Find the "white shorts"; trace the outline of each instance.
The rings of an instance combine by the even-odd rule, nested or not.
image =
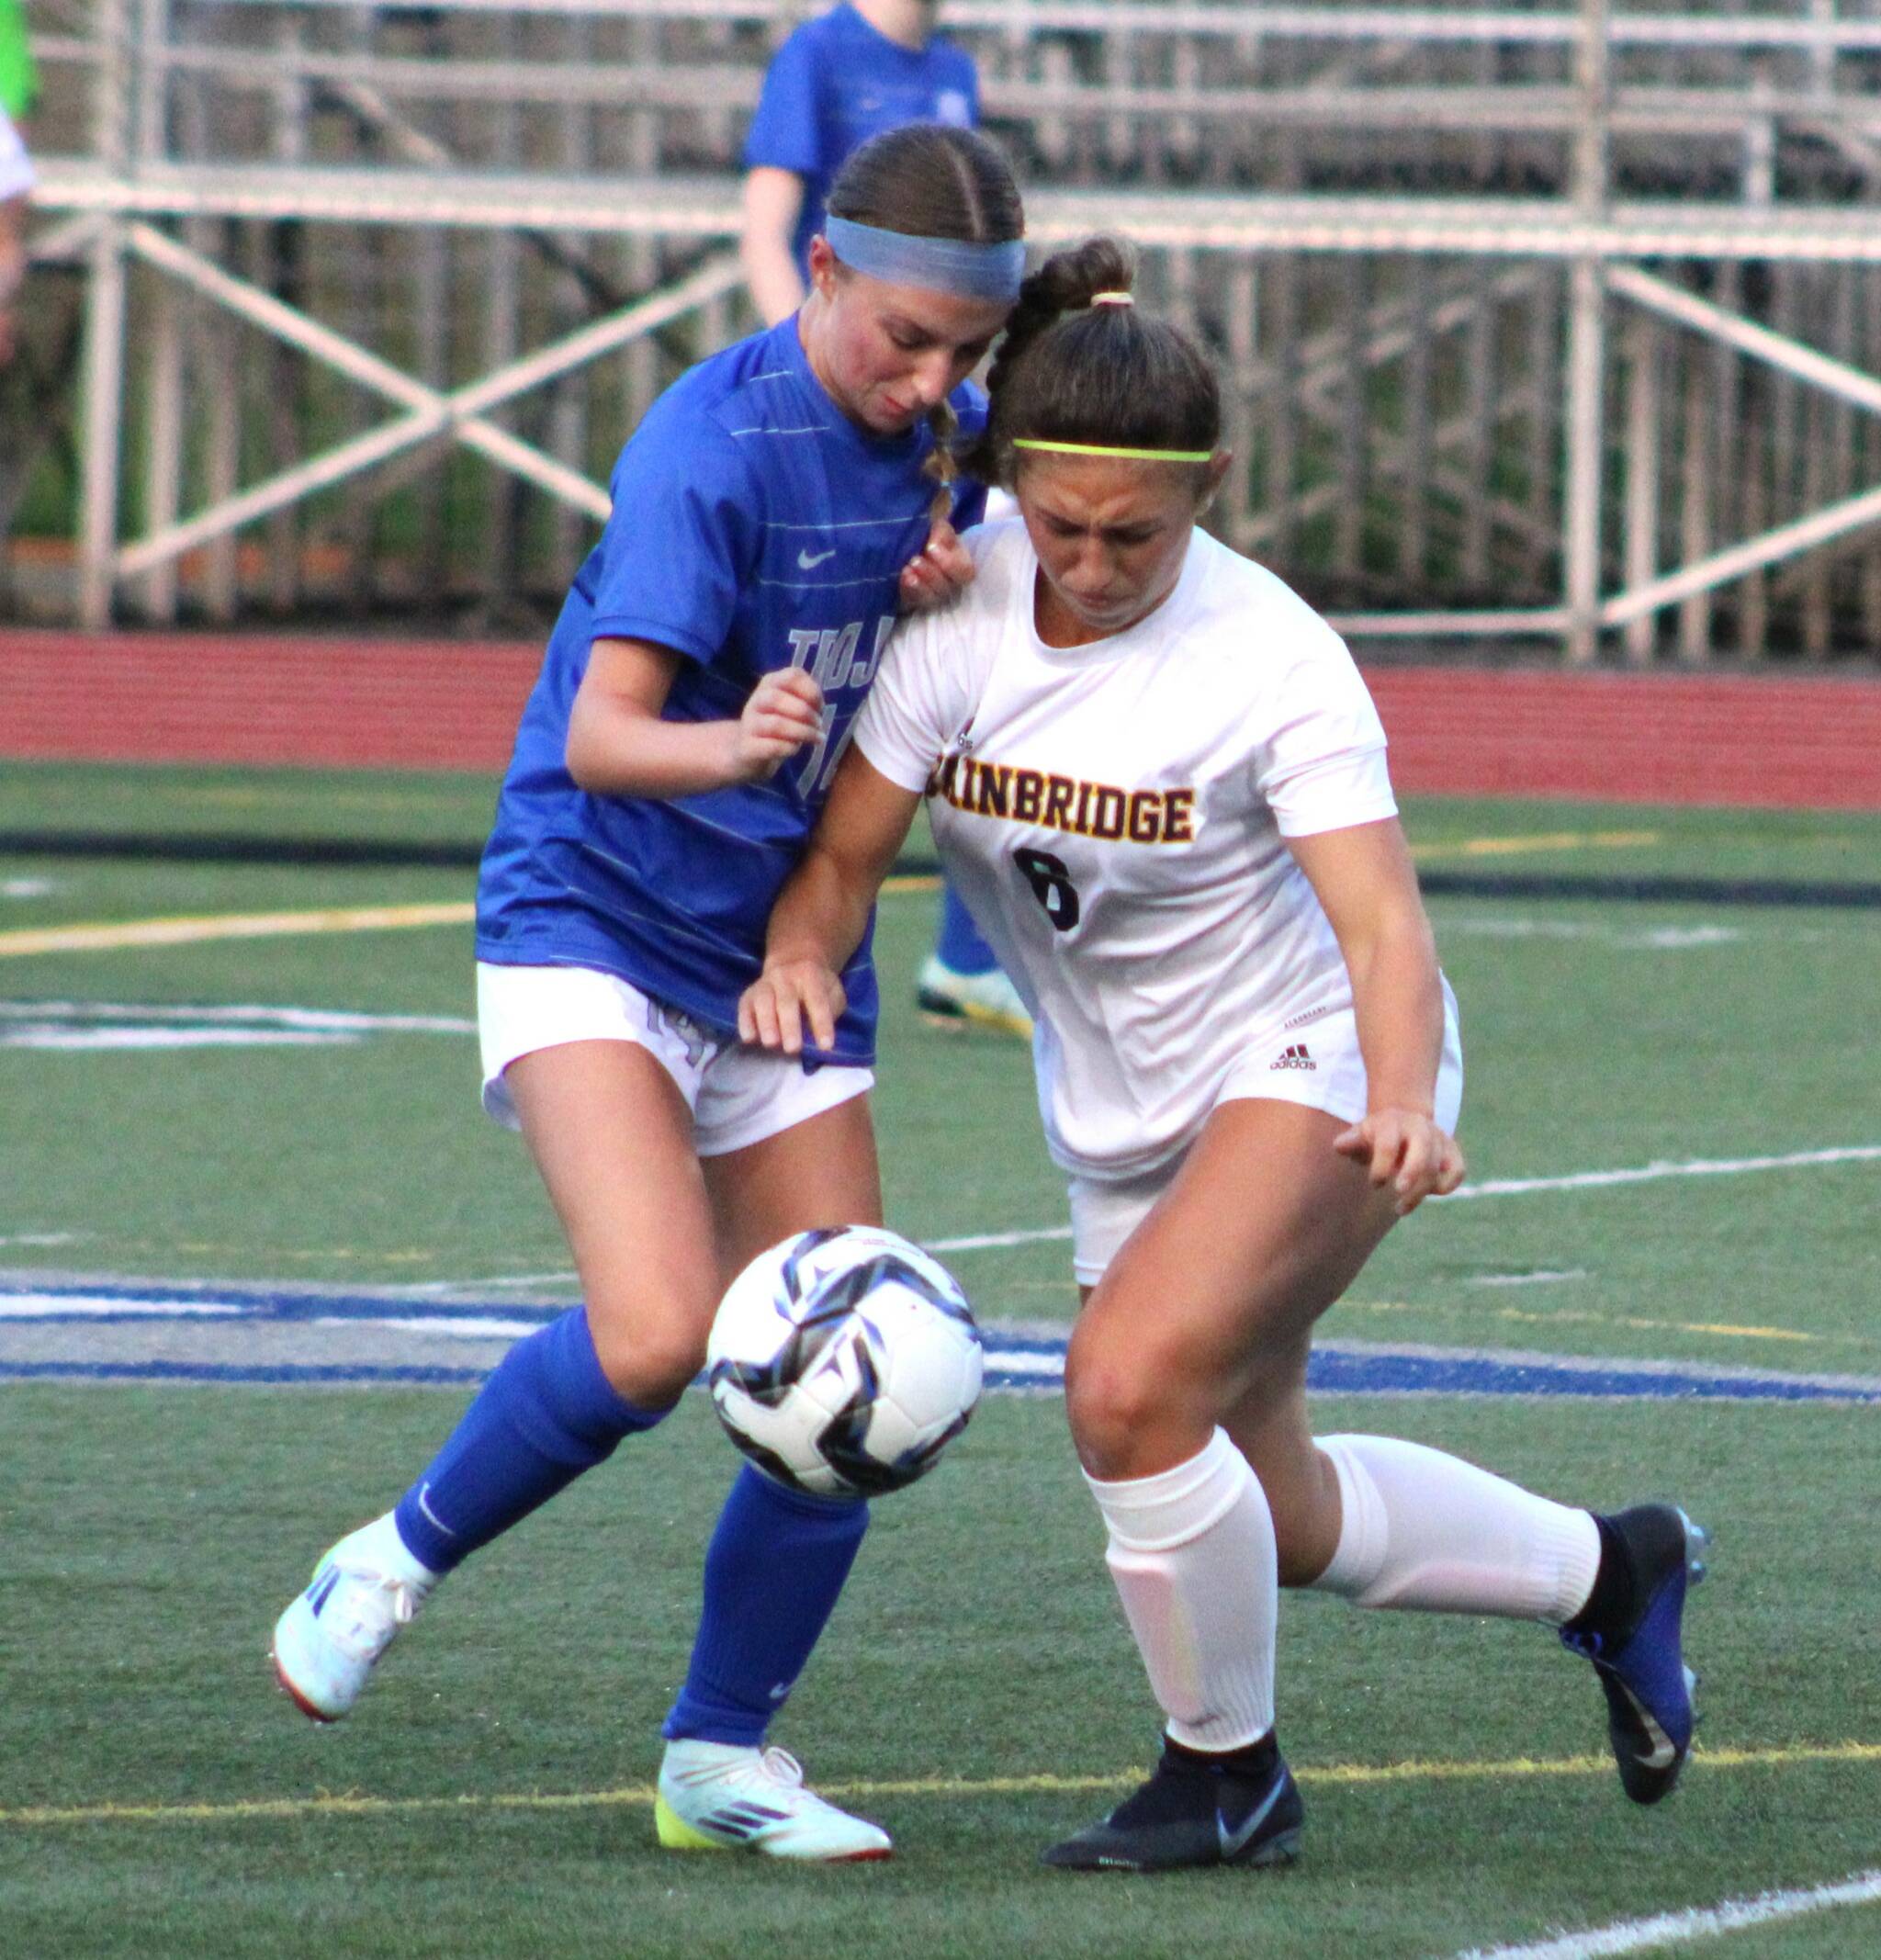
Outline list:
[[[1368,1086],[1353,1009],[1344,1007],[1286,1026],[1254,1042],[1229,1072],[1212,1107],[1235,1099],[1279,1099],[1323,1110],[1350,1123],[1367,1113]],[[1082,1286],[1095,1286],[1125,1242],[1173,1181],[1189,1147],[1186,1145],[1151,1170],[1123,1180],[1106,1180],[1074,1173],[1068,1178],[1075,1276]],[[1459,1116],[1464,1077],[1456,1001],[1446,981],[1444,1038],[1435,1096],[1435,1121],[1452,1134]]]
[[[702,1157],[726,1154],[752,1145],[868,1091],[875,1081],[873,1069],[828,1064],[807,1073],[799,1061],[726,1040],[604,971],[579,966],[512,965],[479,962],[477,972],[483,1108],[495,1121],[515,1130],[521,1124],[503,1078],[508,1065],[524,1054],[578,1041],[621,1040],[648,1050],[676,1083],[694,1118],[696,1152]]]

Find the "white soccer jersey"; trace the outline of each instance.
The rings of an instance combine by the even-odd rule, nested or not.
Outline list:
[[[36,183],[35,174],[23,143],[5,109],[0,109],[0,203],[28,193]]]
[[[1172,595],[1135,628],[1085,648],[1054,650],[1038,637],[1032,610],[1037,561],[1022,523],[1015,518],[967,534],[979,575],[959,603],[899,627],[855,731],[858,747],[885,778],[929,795],[932,828],[949,875],[1034,1014],[1039,1097],[1048,1143],[1060,1166],[1096,1178],[1139,1176],[1185,1146],[1207,1117],[1230,1067],[1254,1042],[1351,1001],[1348,977],[1330,922],[1283,839],[1383,819],[1395,814],[1379,718],[1343,641],[1279,580],[1197,530]]]

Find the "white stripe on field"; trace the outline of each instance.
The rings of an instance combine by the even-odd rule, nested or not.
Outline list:
[[[0,1047],[45,1052],[171,1051],[199,1048],[310,1047],[355,1044],[361,1037],[350,1032],[236,1027],[126,1027],[25,1024],[0,1029]]]
[[[316,1326],[350,1329],[361,1326],[427,1336],[471,1340],[518,1339],[541,1330],[541,1321],[470,1315],[447,1317],[389,1317],[363,1320],[356,1317],[319,1316],[310,1324]]]
[[[230,1302],[179,1301],[141,1301],[125,1297],[28,1292],[0,1294],[0,1319],[28,1320],[61,1317],[238,1318],[252,1312],[246,1305]]]
[[[1464,1187],[1449,1198],[1431,1200],[1437,1203],[1457,1202],[1465,1200],[1643,1183],[1675,1177],[1732,1175],[1794,1167],[1881,1160],[1881,1144],[1835,1148],[1778,1155],[1717,1160],[1693,1160],[1682,1163],[1661,1161],[1639,1167],[1581,1173],[1551,1177],[1489,1180]]]
[[[1071,1228],[1065,1225],[987,1234],[963,1236],[925,1243],[925,1249],[936,1253],[1009,1246],[1044,1241],[1070,1239]]]
[[[1470,1950],[1457,1960],[1600,1960],[1600,1956],[1631,1954],[1841,1907],[1881,1901],[1881,1870],[1870,1870],[1829,1886],[1765,1893],[1747,1900],[1729,1901],[1711,1909],[1693,1909],[1580,1933],[1565,1934],[1530,1944]]]
[[[577,1286],[580,1275],[570,1268],[552,1272],[500,1276],[469,1280],[440,1280],[401,1284],[374,1290],[389,1299],[417,1299],[472,1296],[490,1290]]]
[[[477,1032],[476,1020],[458,1017],[374,1013],[351,1010],[253,1005],[202,1006],[164,1003],[119,1003],[64,1000],[0,1000],[0,1021],[146,1022],[154,1024],[247,1025],[325,1031],[358,1032],[379,1031],[471,1035]]]
[[[1062,1350],[1043,1353],[1022,1350],[1007,1350],[989,1346],[986,1351],[985,1359],[987,1369],[1003,1373],[1033,1375],[1055,1382],[1062,1379],[1064,1357]]]
[[[1466,1186],[1448,1199],[1433,1199],[1433,1203],[1643,1183],[1670,1178],[1730,1175],[1796,1167],[1881,1160],[1881,1145],[1842,1147],[1777,1155],[1722,1160],[1660,1161],[1642,1166],[1522,1179],[1493,1179]],[[1007,1247],[1071,1237],[1069,1225],[974,1235],[927,1242],[927,1249],[935,1253]]]

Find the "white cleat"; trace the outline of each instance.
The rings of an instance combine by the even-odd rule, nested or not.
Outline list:
[[[938,1027],[957,1028],[968,1025],[983,1026],[1029,1039],[1032,1032],[1032,1020],[1009,976],[997,967],[977,974],[963,974],[944,965],[937,955],[929,955],[918,977],[917,1006],[924,1017]]]
[[[320,1561],[309,1588],[293,1601],[276,1622],[271,1653],[280,1686],[304,1713],[316,1721],[334,1722],[349,1713],[383,1653],[402,1627],[410,1623],[434,1583],[407,1554],[403,1571],[387,1570],[384,1536],[390,1520],[381,1518],[342,1539]]]
[[[857,1862],[884,1860],[892,1855],[892,1840],[879,1827],[834,1807],[804,1786],[802,1765],[783,1749],[746,1747],[688,1740],[669,1741],[659,1774],[655,1816],[659,1842],[667,1849],[698,1851],[751,1849],[770,1856],[812,1862]]]

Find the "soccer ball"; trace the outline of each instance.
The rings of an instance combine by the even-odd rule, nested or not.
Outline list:
[[[945,1444],[963,1428],[981,1391],[983,1359],[980,1339],[967,1301],[954,1279],[930,1256],[891,1232],[874,1226],[806,1231],[760,1255],[734,1279],[718,1310],[707,1346],[707,1377],[714,1404],[734,1444],[760,1468],[787,1484],[817,1494],[872,1496],[899,1489],[926,1473]]]

